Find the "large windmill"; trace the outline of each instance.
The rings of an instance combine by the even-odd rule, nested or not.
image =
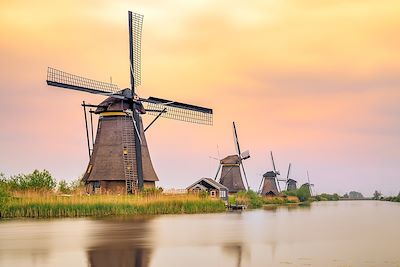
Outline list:
[[[221,171],[221,175],[219,181],[223,185],[229,189],[229,193],[235,193],[244,190],[249,189],[248,182],[245,170],[243,165],[243,161],[251,157],[248,150],[241,152],[235,122],[233,122],[233,127],[234,141],[237,154],[228,156],[220,160],[219,165],[217,172],[215,176],[215,180],[216,180],[220,171]],[[243,181],[240,168],[241,168],[246,182],[246,188]]]
[[[272,151],[270,153],[273,169],[273,171],[268,171],[263,175],[259,188],[258,192],[259,191],[261,195],[266,196],[278,196],[281,190],[280,188],[279,181],[285,181],[287,180],[277,179],[280,174],[280,173],[276,168]]]
[[[141,83],[141,39],[143,16],[129,11],[128,15],[129,29],[129,61],[130,87],[124,89],[112,83],[101,82],[71,74],[49,67],[47,75],[47,85],[107,96],[108,98],[98,105],[83,105],[96,108],[94,113],[99,115],[99,119],[96,137],[88,166],[83,178],[87,186],[88,193],[104,193],[108,192],[121,193],[134,193],[148,186],[154,186],[158,178],[153,168],[144,132],[160,117],[207,125],[212,125],[213,113],[212,109],[187,104],[154,97],[142,98],[136,94],[136,89]],[[141,117],[144,113],[156,116],[152,122],[144,129]]]

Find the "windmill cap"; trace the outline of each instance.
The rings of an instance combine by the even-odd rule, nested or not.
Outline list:
[[[222,159],[221,159],[220,163],[223,164],[238,164],[240,163],[240,159],[238,155],[230,155],[226,157]]]
[[[267,172],[262,176],[265,177],[276,177],[276,173],[273,171],[269,171]]]

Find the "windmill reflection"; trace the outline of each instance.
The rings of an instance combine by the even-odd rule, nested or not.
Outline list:
[[[133,266],[138,267],[145,266],[149,266],[151,255],[151,249],[132,246],[126,246],[122,245],[118,247],[110,247],[106,246],[92,250],[88,251],[88,255],[90,266],[100,267],[121,266]]]
[[[95,239],[97,240],[87,251],[87,255],[89,266],[98,267],[129,266],[141,267],[150,265],[152,254],[152,250],[150,245],[145,243],[145,237],[150,234],[149,227],[149,220],[145,219],[140,220],[134,219],[122,219],[117,221],[110,221],[102,222],[101,226],[95,234]]]
[[[236,257],[236,265],[234,265],[238,267],[242,266],[243,252],[243,245],[239,243],[237,244],[231,244],[223,246],[223,251],[227,254],[232,257]]]

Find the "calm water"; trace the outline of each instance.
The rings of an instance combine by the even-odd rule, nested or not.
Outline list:
[[[32,220],[10,220],[0,222],[0,266],[186,266],[360,266],[400,266],[400,203],[365,201],[334,202],[316,203],[309,207],[267,209],[234,213],[195,215],[168,215],[139,218],[78,219]]]

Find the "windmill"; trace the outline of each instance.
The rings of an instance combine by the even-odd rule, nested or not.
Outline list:
[[[229,189],[229,193],[237,193],[238,191],[247,190],[243,182],[240,169],[241,167],[246,183],[247,189],[248,191],[249,187],[246,173],[243,165],[243,161],[251,157],[248,150],[241,152],[235,122],[233,122],[233,127],[234,141],[237,154],[228,156],[220,160],[216,175],[215,176],[215,181],[217,178],[221,170],[221,174],[219,182],[223,185]]]
[[[276,170],[276,168],[272,151],[270,153],[273,169],[273,171],[268,171],[263,175],[259,188],[258,192],[259,191],[261,195],[266,196],[275,196],[279,195],[280,191],[281,191],[279,183],[279,181],[285,181],[287,180],[282,180],[277,178],[280,173],[280,172]]]
[[[312,187],[314,187],[314,184],[311,184],[308,170],[307,171],[307,183],[305,185],[309,190],[311,196],[313,196],[313,192]]]
[[[129,61],[130,87],[124,89],[112,83],[101,82],[71,74],[49,67],[47,75],[47,85],[101,95],[109,97],[98,105],[88,105],[84,103],[84,107],[96,108],[93,113],[99,115],[96,137],[91,154],[89,148],[90,161],[83,177],[88,193],[135,193],[146,187],[154,187],[158,178],[152,164],[145,136],[145,131],[160,117],[207,125],[212,125],[213,113],[212,109],[202,107],[154,97],[142,98],[136,92],[137,87],[141,84],[141,39],[143,20],[143,15],[128,11],[129,39]],[[156,116],[148,126],[144,129],[141,116],[145,114]]]
[[[289,163],[288,170],[285,182],[286,182],[286,191],[296,190],[297,188],[297,181],[293,179],[289,178],[290,173],[291,169],[291,163]]]

